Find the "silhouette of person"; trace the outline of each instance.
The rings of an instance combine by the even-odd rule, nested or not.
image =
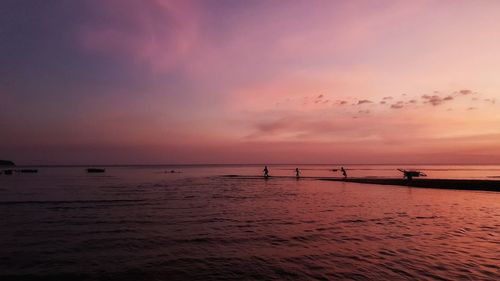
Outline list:
[[[300,176],[300,172],[299,168],[297,168],[295,169],[296,175],[296,177],[299,178]]]
[[[341,171],[345,179],[346,177],[347,179],[347,174],[345,169],[343,168],[345,167],[341,167]]]
[[[264,176],[265,178],[269,177],[269,171],[267,165],[266,165],[263,171],[264,172]]]

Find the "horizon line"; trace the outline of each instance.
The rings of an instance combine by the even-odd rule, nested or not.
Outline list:
[[[489,163],[488,164],[484,163],[180,163],[158,164],[133,164],[129,163],[125,164],[98,164],[94,163],[92,164],[28,164],[14,165],[18,167],[93,167],[97,166],[110,167],[119,167],[142,166],[146,167],[173,166],[260,166],[264,165],[283,166],[294,166],[306,165],[310,166],[314,165],[329,166],[348,166],[375,165],[379,166],[388,165],[392,166],[401,165],[428,165],[433,166],[442,165],[440,166],[448,165],[475,166],[479,165],[490,166],[500,165],[500,163],[495,164]]]

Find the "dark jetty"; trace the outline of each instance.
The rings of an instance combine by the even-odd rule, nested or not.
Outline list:
[[[500,192],[500,180],[486,180],[464,179],[416,179],[410,180],[404,179],[382,178],[350,178],[346,179],[334,178],[319,178],[320,180],[350,182],[368,184],[391,185],[425,188],[445,189],[468,190],[472,190],[495,191]]]
[[[87,173],[105,173],[105,169],[101,168],[88,168],[86,169]]]
[[[0,166],[15,166],[15,163],[11,161],[7,160],[0,160]]]
[[[409,187],[426,188],[443,189],[466,190],[495,191],[500,193],[500,180],[466,179],[412,179],[412,180],[397,178],[350,178],[328,177],[301,177],[301,179],[346,182],[366,184],[403,186]],[[295,179],[295,177],[289,176],[276,176],[265,178],[263,176],[245,175],[236,175],[232,174],[230,175],[222,175],[221,177],[228,179],[249,180],[259,180],[272,179],[276,180],[291,179]]]

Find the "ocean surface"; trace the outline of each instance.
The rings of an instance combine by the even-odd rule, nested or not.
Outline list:
[[[323,165],[300,165],[304,179],[293,179],[295,165],[269,165],[271,175],[291,176],[287,178],[254,179],[246,177],[220,177],[224,175],[261,175],[263,166],[251,165],[215,166],[142,166],[106,167],[105,174],[87,174],[84,167],[40,167],[37,174],[0,175],[0,280],[332,280],[500,280],[500,192],[426,189],[313,180],[307,176],[339,176],[338,167]],[[346,165],[348,176],[373,177],[402,177],[396,168],[419,168],[431,178],[463,178],[492,179],[500,177],[500,166],[418,166]]]

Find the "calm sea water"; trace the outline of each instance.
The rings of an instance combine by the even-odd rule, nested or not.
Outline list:
[[[226,174],[259,175],[263,166],[157,166],[153,167],[107,167],[106,174],[86,174],[83,167],[61,168],[39,168],[39,174],[0,175],[0,280],[182,280],[239,279],[274,280],[290,279],[305,280],[500,280],[500,193],[488,192],[428,189],[284,178],[267,180],[219,177]],[[431,177],[466,178],[492,178],[500,176],[500,166],[419,166]],[[347,166],[350,176],[400,176],[393,166],[358,166]],[[341,176],[329,170],[337,167],[310,165],[301,165],[303,176]],[[294,166],[270,166],[271,175],[293,175]],[[164,173],[173,169],[182,173]]]

